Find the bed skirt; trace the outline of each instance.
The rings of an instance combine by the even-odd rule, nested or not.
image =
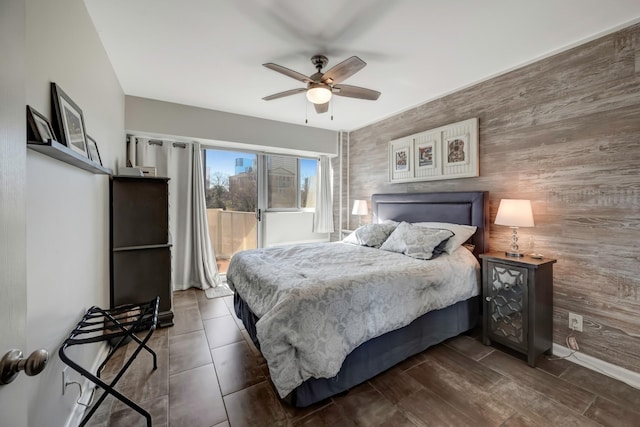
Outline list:
[[[363,343],[347,356],[338,374],[331,378],[313,378],[306,381],[298,387],[283,400],[296,407],[305,407],[334,395],[344,392],[381,373],[413,355],[419,353],[432,346],[474,328],[479,322],[481,302],[480,297],[476,296],[445,308],[427,313],[402,328],[387,333]],[[259,350],[260,345],[257,339],[255,325],[258,319],[238,294],[234,293],[234,308],[237,315],[242,321],[252,340]]]

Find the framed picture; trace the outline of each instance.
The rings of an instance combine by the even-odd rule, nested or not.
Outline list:
[[[418,181],[427,181],[474,177],[479,176],[479,161],[478,118],[473,118],[442,126],[397,139],[389,142],[389,183],[402,183]]]
[[[470,158],[468,136],[466,135],[459,135],[461,136],[450,137],[445,140],[445,148],[446,152],[445,161],[446,165],[464,165],[469,163]]]
[[[28,105],[27,108],[28,138],[30,141],[45,142],[56,139],[51,125],[45,116],[44,116]]]
[[[409,147],[399,149],[395,150],[394,157],[394,170],[397,172],[404,172],[409,171]]]
[[[389,178],[390,182],[396,182],[411,177],[412,171],[414,168],[412,167],[413,157],[412,153],[413,147],[413,141],[408,138],[403,138],[395,141],[390,141],[388,150]]]
[[[82,110],[57,84],[52,82],[51,85],[53,110],[55,114],[55,119],[57,133],[61,140],[60,142],[78,153],[88,157],[86,139],[85,127]]]
[[[434,169],[437,165],[437,160],[436,153],[437,155],[436,141],[431,141],[429,142],[415,142],[415,164],[416,170],[423,169]]]
[[[87,146],[88,154],[90,159],[95,162],[100,164],[102,167],[102,163],[98,149],[96,141],[90,136],[86,134]]]

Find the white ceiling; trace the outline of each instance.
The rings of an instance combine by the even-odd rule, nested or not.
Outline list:
[[[125,93],[133,95],[303,125],[307,116],[309,126],[337,130],[353,130],[431,100],[640,20],[640,1],[635,0],[355,0],[84,0]],[[305,86],[300,82],[263,67],[263,63],[272,62],[308,75],[315,72],[309,57],[318,53],[327,55],[330,61],[324,71],[355,54],[369,64],[343,83],[377,90],[383,93],[376,102],[333,96],[333,113],[318,115],[303,94],[263,102],[264,95]]]

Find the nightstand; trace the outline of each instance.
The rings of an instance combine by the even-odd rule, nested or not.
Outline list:
[[[552,346],[553,300],[553,265],[557,260],[549,258],[535,259],[529,256],[519,257],[506,256],[503,251],[479,255],[482,260],[483,309],[483,343],[488,346],[494,341],[527,355],[528,364],[533,367],[538,356],[544,352],[549,352]]]

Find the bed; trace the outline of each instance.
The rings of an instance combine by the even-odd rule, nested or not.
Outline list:
[[[421,261],[399,254],[381,255],[382,250],[337,242],[245,251],[233,257],[226,280],[234,291],[234,310],[244,324],[248,333],[267,361],[273,382],[281,398],[294,406],[305,407],[350,389],[433,345],[472,329],[478,323],[481,303],[478,255],[488,250],[488,196],[486,192],[445,192],[431,193],[376,194],[371,197],[373,222],[380,225],[389,221],[414,223],[429,222],[442,222],[476,226],[477,230],[467,242],[473,247],[459,249],[447,256],[440,256],[431,261]],[[445,272],[442,283],[425,287],[403,274],[415,268],[437,268]],[[320,255],[327,245],[336,258],[326,261],[335,268],[322,273],[322,280],[317,279],[311,262],[321,263]],[[473,281],[474,285],[467,285],[471,293],[453,295],[458,291],[445,280]],[[473,264],[472,271],[459,274],[448,264],[458,260]],[[370,271],[381,266],[389,265],[386,284]],[[322,299],[303,285],[311,280],[322,284]],[[346,273],[350,261],[361,265],[357,271]],[[338,285],[338,276],[345,276],[349,286]],[[309,369],[310,362],[322,364],[322,369]],[[398,271],[393,269],[392,264],[402,266]],[[324,311],[329,320],[319,316]],[[368,258],[370,266],[361,263]],[[376,303],[386,307],[379,310]],[[425,270],[425,277],[432,274]]]

